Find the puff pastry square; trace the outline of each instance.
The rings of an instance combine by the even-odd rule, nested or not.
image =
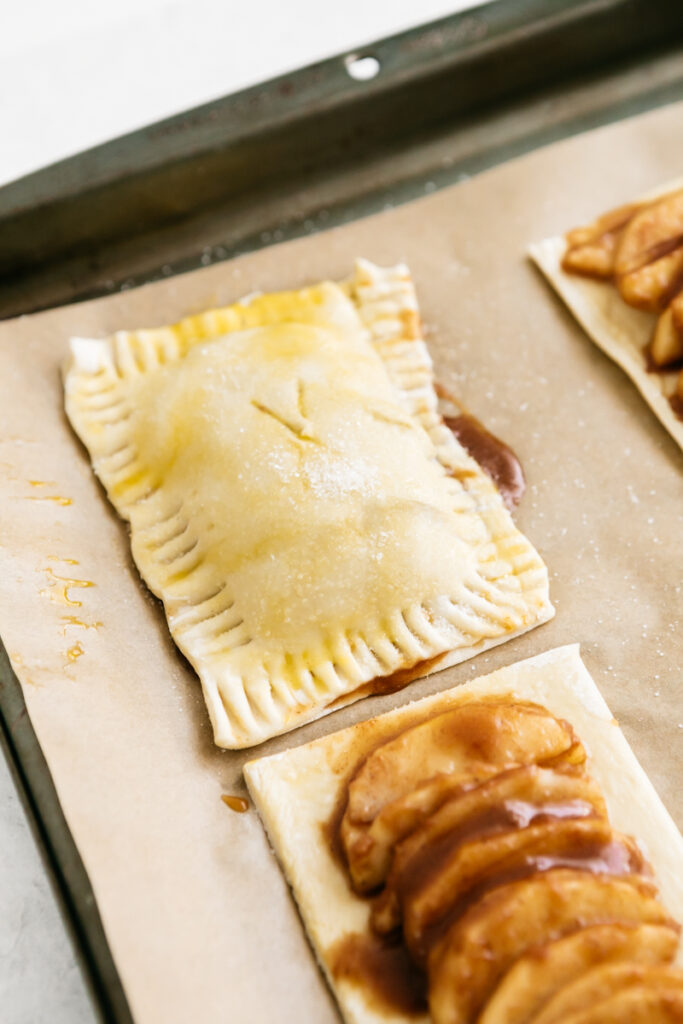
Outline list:
[[[444,426],[437,408],[430,358],[421,336],[414,289],[406,267],[383,269],[359,260],[352,280],[252,298],[189,318],[169,327],[118,333],[104,340],[74,338],[65,375],[66,412],[115,508],[130,525],[133,556],[145,582],[163,602],[172,636],[200,677],[218,745],[233,748],[252,745],[360,697],[397,672],[410,670],[404,681],[470,657],[552,617],[546,569],[537,552],[514,525],[493,484]]]
[[[529,254],[552,286],[595,344],[625,371],[665,428],[683,450],[683,421],[674,412],[670,400],[675,393],[680,370],[652,372],[647,355],[647,349],[657,321],[657,315],[634,308],[626,304],[610,280],[594,280],[568,273],[562,269],[562,261],[568,244],[562,235],[531,244]],[[678,179],[640,197],[637,202],[647,202],[683,188],[683,179]]]
[[[547,652],[317,740],[303,746],[247,763],[244,770],[248,787],[297,902],[309,938],[347,1024],[428,1024],[430,1017],[426,1013],[416,1016],[376,1004],[371,992],[347,976],[334,974],[335,951],[351,933],[369,933],[372,902],[352,891],[345,866],[324,837],[329,836],[329,823],[338,818],[340,796],[346,792],[347,781],[369,752],[407,727],[468,702],[497,697],[535,703],[570,723],[588,753],[590,773],[602,791],[612,825],[640,841],[652,865],[663,905],[674,919],[683,919],[683,881],[680,870],[683,859],[683,838],[658,797],[581,660],[578,645],[570,645]],[[679,947],[677,963],[682,963],[683,951]]]

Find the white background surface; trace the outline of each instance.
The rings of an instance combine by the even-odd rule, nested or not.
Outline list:
[[[323,58],[478,4],[469,0],[199,0],[0,0],[0,185],[85,148],[190,107]],[[92,1024],[97,1018],[76,965],[69,935],[60,915],[60,908],[0,746],[0,1018],[3,1024]]]
[[[301,66],[477,4],[476,0],[155,0],[0,0],[0,185],[85,148],[193,106]]]

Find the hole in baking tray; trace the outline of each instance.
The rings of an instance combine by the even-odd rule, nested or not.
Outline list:
[[[369,81],[377,76],[381,68],[379,60],[375,57],[371,55],[362,55],[352,54],[345,58],[345,64],[346,70],[350,77],[357,81]]]

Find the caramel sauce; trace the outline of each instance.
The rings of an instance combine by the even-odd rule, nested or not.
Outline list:
[[[233,811],[239,813],[245,813],[249,808],[249,802],[246,798],[227,794],[221,794],[221,800]]]
[[[683,397],[677,394],[676,393],[669,398],[669,402],[673,411],[678,418],[683,421]]]
[[[96,585],[91,581],[60,576],[54,572],[51,568],[47,567],[45,571],[49,579],[48,588],[39,592],[43,596],[48,597],[50,601],[72,607],[82,607],[82,601],[71,597],[69,592],[71,588],[81,588],[88,589]]]
[[[64,637],[69,627],[77,627],[86,629],[99,629],[102,625],[102,621],[97,621],[92,623],[84,621],[73,615],[62,615],[60,620],[64,623],[61,632]]]
[[[442,414],[443,422],[469,454],[492,480],[499,491],[506,506],[510,511],[520,503],[526,488],[526,483],[521,463],[514,451],[505,443],[485,428],[483,424],[466,410],[462,404],[447,388],[437,382],[434,386],[438,397],[456,410],[454,415]]]
[[[84,653],[84,650],[80,642],[78,642],[68,649],[66,653],[69,662],[72,663],[76,662]]]
[[[467,452],[481,467],[494,482],[508,510],[515,508],[520,502],[525,492],[526,482],[521,464],[515,452],[506,444],[486,429],[474,416],[464,412],[456,416],[444,416],[444,422]]]
[[[27,496],[25,500],[42,501],[50,501],[62,506],[69,506],[73,503],[71,498],[59,496],[43,495],[38,496]]]
[[[585,801],[569,800],[560,804],[534,804],[524,801],[505,801],[499,806],[489,808],[480,815],[469,819],[436,840],[427,844],[411,862],[405,878],[397,880],[402,897],[409,897],[440,873],[459,846],[473,839],[482,839],[515,828],[524,828],[533,823],[539,824],[553,820],[558,821],[570,818],[597,817],[593,807]]]
[[[415,965],[401,939],[380,937],[371,932],[361,933],[351,933],[343,937],[327,951],[334,979],[348,981],[362,987],[364,994],[373,1007],[380,1012],[398,1012],[408,1016],[420,1016],[427,1011],[426,977]]]
[[[411,666],[386,675],[377,677],[344,694],[327,705],[328,710],[333,710],[348,703],[352,700],[371,695],[384,695],[396,692],[415,680],[431,673],[445,655],[441,654],[429,659],[424,659]]]
[[[540,874],[565,869],[588,872],[592,874],[616,877],[636,873],[642,862],[625,845],[615,842],[599,845],[591,842],[576,844],[565,853],[556,855],[531,855],[513,867],[506,868],[496,867],[426,926],[419,938],[418,944],[410,951],[419,964],[426,964],[430,952],[460,918],[490,890]]]

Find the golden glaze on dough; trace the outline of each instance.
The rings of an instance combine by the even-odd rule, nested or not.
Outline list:
[[[301,291],[262,296],[194,317],[168,328],[119,333],[103,341],[74,338],[65,382],[67,412],[118,512],[130,522],[133,555],[144,579],[164,604],[171,633],[200,676],[218,745],[246,747],[323,714],[327,705],[348,703],[365,683],[430,659],[459,661],[551,617],[546,570],[537,553],[514,526],[493,484],[452,436],[438,415],[429,355],[420,336],[414,288],[404,267],[383,270],[359,261],[354,278],[343,286],[327,282]]]

